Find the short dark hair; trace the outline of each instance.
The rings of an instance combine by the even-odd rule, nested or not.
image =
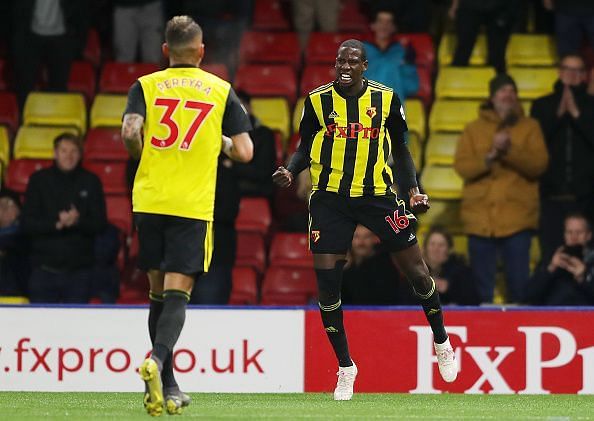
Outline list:
[[[170,50],[177,54],[183,51],[186,46],[197,37],[202,41],[202,29],[191,17],[184,15],[180,16],[175,16],[168,21],[166,25],[165,38],[167,44]]]
[[[377,19],[379,14],[382,13],[387,13],[391,15],[392,17],[393,22],[395,25],[396,18],[395,11],[392,9],[386,7],[382,7],[374,10],[372,14],[372,20],[370,21],[375,22]]]
[[[570,52],[564,54],[559,58],[558,65],[560,66],[563,61],[568,58],[576,58],[580,60],[585,70],[586,66],[586,61],[584,57],[578,52]]]
[[[82,154],[83,147],[83,143],[81,139],[78,135],[68,132],[63,132],[56,137],[53,142],[54,150],[58,148],[59,144],[64,141],[69,141],[75,144],[81,152]]]
[[[366,50],[363,43],[361,41],[354,39],[348,39],[340,44],[339,49],[340,49],[344,47],[349,48],[356,49],[361,51],[361,59],[364,61],[368,60],[367,59],[366,54]]]
[[[580,219],[585,221],[587,226],[588,231],[592,231],[590,219],[582,212],[578,211],[574,211],[567,214],[564,219],[564,223],[570,219]]]
[[[18,193],[12,190],[5,188],[0,191],[0,199],[4,198],[8,198],[9,199],[17,206],[20,211],[22,207],[22,206],[20,198]]]

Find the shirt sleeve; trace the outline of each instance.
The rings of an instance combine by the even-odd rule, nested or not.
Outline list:
[[[136,80],[129,90],[128,95],[126,107],[123,115],[135,113],[140,115],[146,119],[146,105],[143,91],[142,86],[138,80]]]
[[[312,139],[321,127],[312,105],[310,97],[308,96],[305,101],[304,108],[299,130],[301,139],[298,147],[294,155],[292,156],[287,168],[293,175],[295,177],[309,165],[310,161],[310,151]]]
[[[405,142],[405,138],[403,135],[408,129],[402,104],[396,93],[394,93],[392,99],[390,106],[390,111],[385,121],[385,127],[394,143],[397,140],[401,142]]]
[[[245,132],[249,132],[252,128],[247,111],[246,111],[233,89],[231,87],[227,100],[223,120],[223,134],[227,136],[233,136]]]

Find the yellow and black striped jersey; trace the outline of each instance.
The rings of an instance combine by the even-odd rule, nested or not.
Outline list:
[[[401,103],[397,95],[392,89],[373,81],[364,80],[364,86],[358,96],[346,96],[336,82],[324,85],[310,92],[305,101],[304,111],[300,126],[301,146],[309,149],[309,163],[313,190],[323,190],[351,197],[388,194],[393,183],[392,171],[387,163],[392,151],[392,141],[404,142],[404,133],[407,127]]]

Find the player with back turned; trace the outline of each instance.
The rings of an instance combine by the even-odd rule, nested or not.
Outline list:
[[[402,106],[397,95],[389,88],[363,77],[367,64],[364,45],[358,40],[349,40],[342,43],[337,52],[335,81],[313,90],[306,98],[300,128],[301,143],[287,167],[280,167],[273,175],[274,182],[281,187],[288,187],[302,170],[309,167],[312,185],[309,207],[310,211],[309,242],[314,259],[322,322],[339,364],[337,385],[334,394],[334,400],[348,400],[352,398],[357,368],[350,355],[344,326],[340,294],[343,268],[356,226],[360,223],[373,231],[390,251],[393,259],[407,277],[419,299],[434,335],[434,344],[440,372],[445,381],[452,382],[457,376],[458,367],[444,325],[439,296],[420,251],[412,223],[414,215],[406,210],[405,204],[391,190],[394,179],[388,160],[392,155],[398,183],[408,191],[412,210],[423,213],[430,207],[427,195],[420,193],[416,179],[416,171],[404,137],[407,127]]]
[[[122,137],[130,155],[140,160],[133,187],[133,210],[139,238],[139,267],[147,272],[150,284],[149,334],[153,345],[151,356],[144,361],[139,370],[146,387],[144,402],[149,415],[160,416],[164,405],[170,414],[179,414],[190,398],[181,392],[173,375],[172,351],[184,324],[186,307],[196,276],[208,271],[212,252],[212,226],[218,157],[221,150],[233,160],[244,162],[251,160],[253,153],[253,145],[247,132],[252,128],[249,119],[229,83],[198,68],[204,53],[201,28],[188,16],[176,16],[167,23],[163,53],[169,60],[170,68],[141,77],[130,89],[127,107],[123,118]]]

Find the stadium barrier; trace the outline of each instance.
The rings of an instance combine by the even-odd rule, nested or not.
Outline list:
[[[345,316],[352,356],[359,367],[356,392],[537,394],[560,393],[594,394],[594,308],[448,308],[446,314],[446,324],[461,367],[457,382],[448,385],[440,379],[432,346],[432,335],[421,311],[413,307],[385,308],[355,308],[347,310]],[[333,390],[336,379],[336,364],[315,308],[216,308],[190,308],[175,354],[175,365],[179,382],[187,392],[326,392]],[[150,349],[146,324],[147,309],[142,307],[1,306],[0,321],[4,329],[0,342],[0,391],[139,391],[141,387],[135,369]]]

